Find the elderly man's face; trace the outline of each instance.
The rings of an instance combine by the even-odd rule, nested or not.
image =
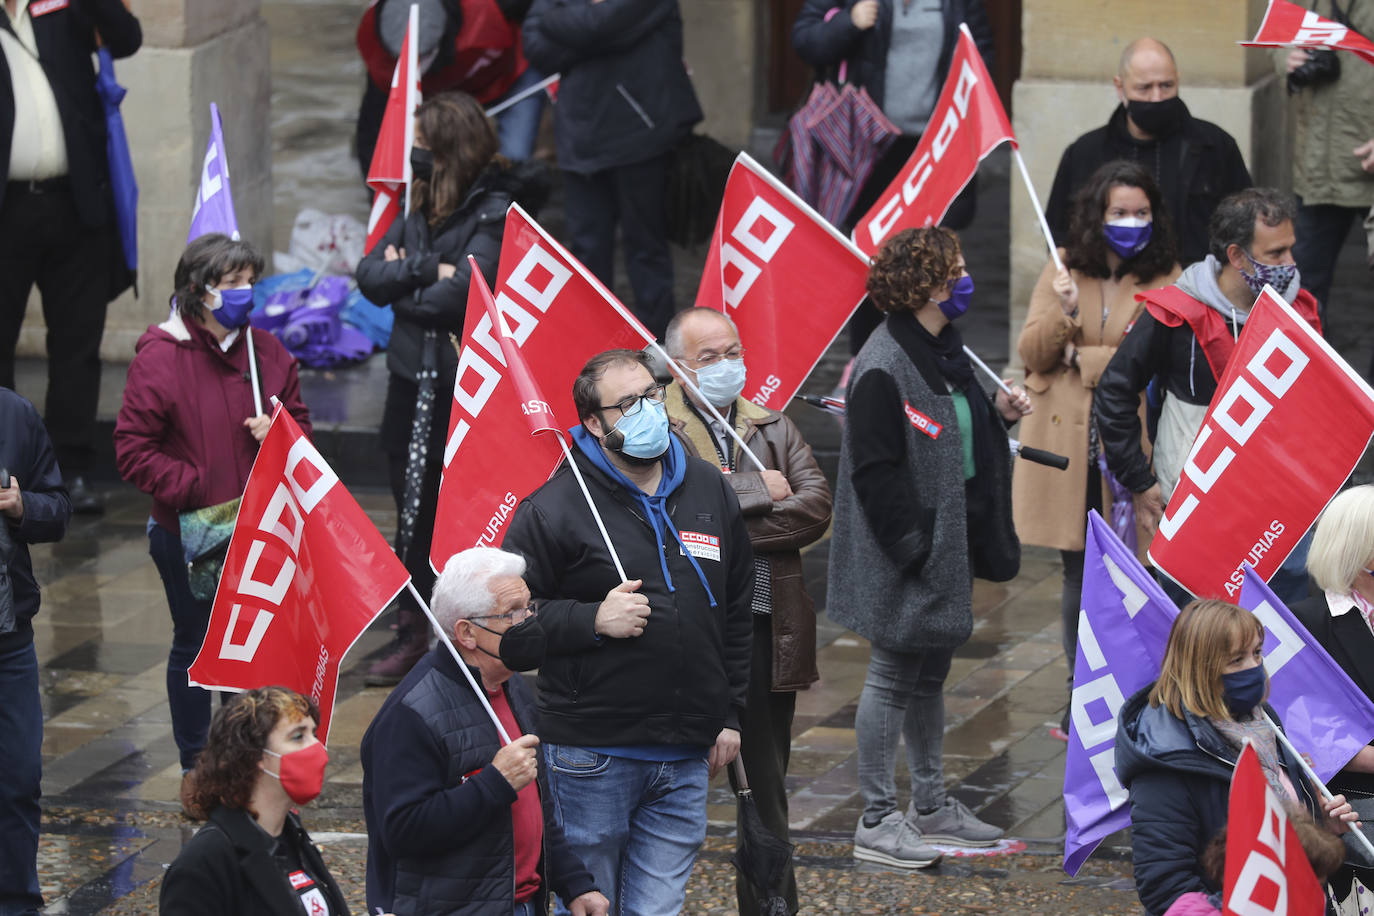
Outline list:
[[[1176,65],[1169,55],[1158,47],[1143,47],[1134,54],[1124,74],[1115,77],[1114,81],[1122,101],[1155,102],[1178,96],[1178,75]]]
[[[714,315],[696,314],[684,321],[680,330],[683,355],[681,362],[690,374],[689,379],[695,384],[697,371],[723,359],[743,359],[743,350],[737,333],[727,321]]]
[[[497,576],[488,581],[488,589],[492,597],[492,608],[484,614],[460,619],[455,626],[455,635],[461,643],[465,636],[475,643],[480,653],[477,664],[487,686],[491,688],[504,682],[512,672],[499,660],[500,636],[515,625],[527,618],[532,593],[520,576]]]

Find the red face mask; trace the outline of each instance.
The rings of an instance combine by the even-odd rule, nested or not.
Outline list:
[[[328,753],[324,744],[318,741],[308,747],[282,755],[266,749],[262,753],[280,758],[279,773],[274,774],[259,765],[262,771],[279,779],[284,790],[292,801],[303,806],[318,797],[322,790],[325,768],[328,761]]]

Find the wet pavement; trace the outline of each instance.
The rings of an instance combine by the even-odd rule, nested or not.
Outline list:
[[[1049,734],[1064,710],[1066,669],[1059,643],[1059,560],[1054,551],[1028,547],[1019,577],[1007,584],[976,583],[974,637],[958,651],[947,685],[946,775],[950,791],[1012,838],[1001,855],[946,859],[938,868],[909,874],[853,862],[848,842],[859,814],[853,720],[867,662],[867,644],[821,617],[820,682],[798,696],[789,791],[803,912],[1138,914],[1123,837],[1112,837],[1074,880],[1059,869],[1064,826],[1061,796],[1065,746]],[[107,460],[108,511],[101,520],[75,519],[64,542],[34,549],[35,570],[44,587],[42,612],[35,622],[45,717],[44,829],[39,866],[49,914],[154,913],[161,873],[194,830],[175,802],[180,775],[163,684],[170,629],[162,586],[146,550],[147,499],[114,478]],[[320,0],[265,0],[262,9],[272,31],[275,248],[285,249],[294,215],[305,205],[366,219],[366,201],[350,146],[363,71],[351,47],[358,4]],[[325,791],[305,818],[356,913],[361,913],[365,849],[358,742],[387,691],[363,686],[362,672],[391,638],[382,618],[344,660]],[[381,356],[359,367],[332,372],[304,371],[303,388],[322,448],[382,532],[395,530],[392,500],[379,486],[384,465],[374,440],[387,379]],[[970,270],[978,277],[979,305],[965,322],[966,340],[992,363],[1002,365],[1007,351],[1007,158],[996,154],[983,167],[978,219],[963,235]],[[711,787],[709,837],[690,884],[686,913],[733,914],[733,798],[723,778]],[[1328,336],[1362,370],[1374,341],[1374,319],[1357,293],[1367,287],[1360,240],[1353,232],[1340,264]],[[798,402],[790,409],[833,480],[839,429],[834,420]],[[822,540],[804,556],[808,588],[823,609],[828,541]],[[843,337],[808,381],[807,391],[826,392],[834,385],[848,352]],[[704,252],[675,251],[679,301],[691,301]],[[101,432],[108,431],[119,403],[125,366],[109,365],[100,406]],[[30,360],[20,370],[20,392],[42,404],[43,364]],[[556,197],[544,220],[555,235],[563,228]]]

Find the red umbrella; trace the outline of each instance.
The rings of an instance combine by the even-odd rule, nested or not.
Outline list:
[[[872,169],[900,132],[864,89],[848,84],[828,105],[816,107],[807,119],[806,128],[816,144],[816,199],[812,202],[816,209],[837,227],[846,219]]]

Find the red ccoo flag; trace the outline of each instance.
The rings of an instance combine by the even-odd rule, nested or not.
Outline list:
[[[369,218],[365,250],[370,253],[402,211],[402,199],[404,195],[404,212],[409,213],[410,178],[410,155],[414,133],[414,112],[420,101],[420,76],[416,59],[418,43],[418,7],[412,4],[408,28],[394,72],[382,122],[366,182],[376,193]]]
[[[562,436],[563,431],[555,420],[552,409],[539,390],[522,355],[519,345],[511,333],[474,258],[469,254],[471,273],[469,300],[476,297],[483,305],[492,325],[509,373],[521,411],[530,427],[531,435],[548,431]]]
[[[1374,43],[1345,25],[1322,17],[1314,11],[1284,0],[1271,0],[1259,29],[1252,40],[1239,42],[1242,46],[1259,47],[1293,47],[1349,51],[1374,65]]]
[[[871,256],[880,248],[884,240],[903,229],[937,224],[961,191],[973,177],[981,160],[1005,140],[1016,144],[1015,135],[967,25],[962,24],[949,72],[927,128],[910,159],[877,202],[856,225],[853,237],[859,248]]]
[[[823,218],[747,155],[741,152],[731,170],[695,304],[723,312],[735,321],[748,352],[748,377],[743,395],[754,403],[780,411],[795,394],[864,296],[869,260]]]
[[[319,737],[326,741],[335,698],[340,662],[357,638],[409,581],[408,574],[383,537],[290,416],[278,406],[248,478],[213,604],[206,639],[188,673],[189,683],[210,689],[245,690],[278,683],[315,699],[320,709]]]

